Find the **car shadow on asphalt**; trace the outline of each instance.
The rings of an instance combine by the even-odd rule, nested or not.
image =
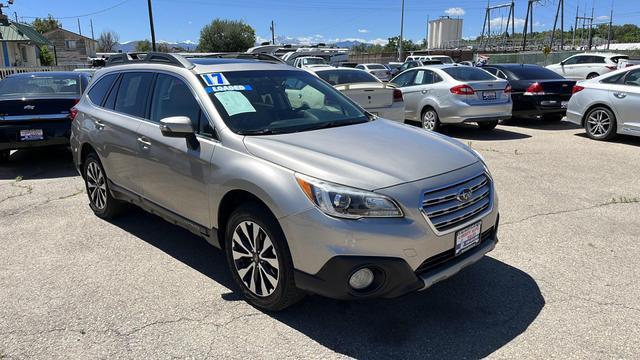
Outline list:
[[[627,145],[634,146],[640,146],[640,137],[636,136],[624,135],[617,135],[616,137],[611,140],[607,140],[607,142]],[[574,135],[580,137],[587,139],[589,139],[589,137],[585,134],[587,133],[578,133]],[[591,141],[595,141],[597,140],[593,140]]]
[[[516,140],[529,138],[532,136],[500,127],[498,127],[489,131],[481,130],[474,124],[464,124],[462,125],[451,125],[443,127],[440,131],[443,134],[454,138],[478,141]]]
[[[546,121],[541,119],[519,118],[514,118],[507,121],[504,121],[500,124],[504,127],[515,127],[535,129],[546,130],[565,130],[580,129],[580,126],[565,120],[559,121]]]
[[[78,176],[78,173],[74,167],[70,150],[64,147],[52,147],[48,148],[28,149],[13,152],[10,157],[8,162],[0,164],[0,180],[15,179],[19,177],[25,180],[32,179],[43,179],[60,178]]]
[[[453,277],[425,291],[410,294],[399,298],[352,302],[337,301],[317,296],[309,296],[301,302],[281,312],[267,314],[335,352],[356,358],[376,359],[381,358],[423,359],[432,358],[480,358],[488,356],[508,343],[526,330],[544,307],[545,301],[535,280],[523,271],[490,257],[484,259]],[[224,300],[233,301],[241,300],[226,264],[225,255],[200,238],[136,207],[110,222],[235,292],[221,295]]]

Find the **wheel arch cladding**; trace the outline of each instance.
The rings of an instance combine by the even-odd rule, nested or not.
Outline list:
[[[80,153],[78,157],[79,164],[78,164],[81,169],[84,165],[88,154],[93,153],[97,154],[97,153],[93,147],[93,146],[86,142],[85,141],[80,148]],[[84,175],[81,171],[83,177],[85,176]]]
[[[217,229],[221,246],[224,246],[224,239],[227,223],[232,213],[238,208],[244,204],[253,203],[260,207],[277,221],[277,218],[273,212],[265,202],[253,193],[242,189],[236,189],[228,192],[224,195],[218,206],[217,219]]]

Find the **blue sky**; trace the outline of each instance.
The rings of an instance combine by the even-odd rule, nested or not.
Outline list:
[[[311,42],[328,42],[347,39],[359,39],[374,42],[381,42],[399,33],[401,0],[237,0],[153,0],[156,35],[157,40],[172,41],[198,41],[200,28],[217,17],[243,20],[255,28],[259,38],[270,38],[269,26],[272,19],[276,24],[276,34]],[[72,17],[101,12],[97,14],[80,17],[83,35],[90,34],[89,19],[93,20],[96,37],[104,29],[114,30],[119,34],[121,42],[150,38],[146,0],[108,0],[94,1],[72,0],[15,0],[15,4],[4,12],[13,17],[14,10],[25,21],[31,21],[30,17],[52,15],[61,19],[63,27],[77,32],[77,19]],[[427,16],[432,19],[448,14],[462,17],[464,21],[463,36],[468,37],[479,35],[482,29],[486,0],[405,0],[405,37],[416,41],[424,38]],[[614,4],[614,23],[640,23],[640,2],[636,0],[617,0]],[[557,0],[541,0],[534,13],[534,23],[538,30],[552,28]],[[573,22],[577,4],[590,13],[593,0],[566,0],[565,23],[567,30]],[[607,22],[611,6],[611,0],[597,0],[595,15],[601,22]],[[516,0],[516,31],[521,31],[526,11],[526,0]],[[499,26],[501,17],[507,17],[505,11],[492,13],[494,28]],[[492,5],[507,3],[509,0],[491,0]]]

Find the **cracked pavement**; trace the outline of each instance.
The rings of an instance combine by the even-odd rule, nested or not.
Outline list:
[[[271,314],[258,311],[239,299],[221,252],[186,231],[135,208],[111,223],[100,220],[90,212],[82,180],[75,172],[66,149],[14,152],[10,163],[0,167],[0,359],[135,358],[388,358],[638,358],[640,354],[640,185],[640,138],[623,137],[611,143],[593,142],[582,135],[583,131],[566,122],[545,124],[522,120],[498,127],[494,132],[480,132],[472,126],[445,131],[483,153],[492,171],[499,194],[501,214],[500,243],[486,259],[426,291],[396,299],[347,303],[313,296],[283,313]]]

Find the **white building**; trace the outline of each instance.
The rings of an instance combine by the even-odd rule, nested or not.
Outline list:
[[[462,35],[463,19],[453,19],[447,16],[435,20],[429,21],[428,27],[428,49],[434,49],[453,48],[458,46],[459,41],[462,39]]]

